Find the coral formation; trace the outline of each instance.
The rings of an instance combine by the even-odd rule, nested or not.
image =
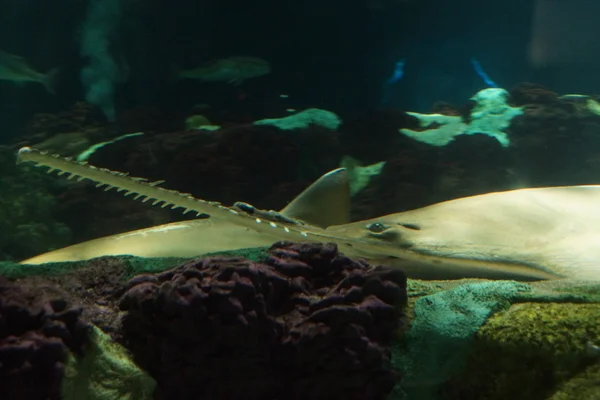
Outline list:
[[[496,139],[504,147],[509,147],[510,139],[505,131],[510,125],[512,119],[522,114],[522,109],[510,106],[506,102],[508,95],[506,90],[498,88],[488,88],[477,93],[470,99],[475,103],[466,121],[460,116],[436,114],[424,114],[409,112],[409,115],[418,119],[421,128],[427,128],[416,131],[407,128],[399,129],[401,133],[417,140],[436,146],[444,146],[451,142],[456,136],[461,135],[485,134]]]
[[[73,156],[95,143],[108,140],[120,134],[114,126],[108,125],[106,119],[99,108],[83,102],[76,102],[71,110],[56,114],[37,114],[30,123],[24,137],[17,138],[14,147],[31,146],[41,149],[59,153],[66,156]]]
[[[517,85],[510,90],[510,103],[517,106],[524,106],[533,104],[548,105],[555,105],[560,102],[558,95],[545,87],[537,84],[525,82]]]
[[[119,140],[123,140],[131,137],[135,137],[140,136],[144,134],[143,132],[134,132],[136,133],[125,134],[117,137],[109,141],[97,143],[87,148],[83,151],[77,155],[76,160],[79,161],[87,161],[92,154],[97,150],[107,145],[113,144],[115,142]]]
[[[214,125],[208,118],[203,115],[199,114],[195,114],[190,116],[185,119],[185,126],[186,130],[200,130],[204,129],[209,130],[217,130],[221,128],[217,125]]]
[[[82,102],[76,102],[70,110],[56,114],[51,114],[43,113],[35,115],[28,128],[27,136],[38,138],[47,138],[56,134],[64,132],[81,131],[94,127],[99,128],[105,126],[107,121],[100,109],[88,103]]]
[[[309,399],[383,399],[393,387],[395,374],[390,365],[390,344],[396,332],[402,329],[402,308],[406,302],[405,277],[401,271],[372,266],[340,256],[334,244],[296,244],[280,242],[272,247],[264,264],[240,258],[210,257],[192,261],[157,275],[140,275],[131,280],[120,305],[127,313],[123,321],[123,335],[126,346],[132,350],[135,358],[158,382],[157,399],[175,398],[264,399],[268,398]]]
[[[343,156],[339,165],[347,170],[350,188],[350,195],[354,196],[366,187],[368,186],[372,178],[380,174],[386,162],[380,162],[375,164],[363,166],[359,161],[349,156]]]
[[[0,385],[3,400],[20,399],[61,399],[60,391],[66,363],[69,353],[82,354],[90,327],[80,319],[81,309],[69,307],[66,301],[59,299],[48,301],[35,298],[37,293],[29,293],[18,286],[2,279],[0,283]]]

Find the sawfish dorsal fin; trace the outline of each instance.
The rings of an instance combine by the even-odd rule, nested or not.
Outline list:
[[[295,198],[284,208],[279,212],[283,215],[294,220],[299,220],[311,225],[324,228],[329,226],[345,224],[349,222],[350,209],[350,187],[348,178],[348,174],[345,168],[338,168],[322,176]]]

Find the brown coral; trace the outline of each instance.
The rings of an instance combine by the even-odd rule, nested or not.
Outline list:
[[[20,399],[60,399],[60,390],[66,358],[69,351],[81,354],[87,335],[88,325],[80,320],[81,308],[69,308],[67,303],[61,299],[49,301],[37,300],[35,295],[23,290],[18,286],[0,278],[0,396],[3,400]]]
[[[82,102],[76,102],[70,110],[55,114],[44,113],[35,115],[29,124],[24,135],[15,139],[11,147],[16,148],[26,146],[34,147],[41,150],[45,150],[65,156],[75,156],[88,148],[93,144],[110,140],[121,134],[115,125],[109,124],[101,110],[96,106]]]
[[[528,106],[541,104],[544,105],[554,105],[559,104],[559,100],[558,95],[547,88],[541,85],[525,82],[523,82],[513,87],[510,91],[510,97],[509,101],[512,105],[519,106]]]
[[[193,261],[158,275],[144,275],[133,278],[120,306],[128,312],[123,322],[123,335],[136,360],[156,378],[160,387],[156,398],[182,399],[195,398],[244,399],[383,399],[393,389],[394,377],[390,362],[390,340],[401,324],[402,308],[406,301],[405,276],[401,271],[372,266],[340,255],[335,244],[296,244],[281,242],[273,246],[265,263],[257,263],[241,258],[211,257]]]

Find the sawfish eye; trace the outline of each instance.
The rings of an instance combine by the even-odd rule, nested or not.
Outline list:
[[[370,231],[374,233],[380,233],[389,228],[385,225],[380,223],[371,223],[366,226],[366,228]]]

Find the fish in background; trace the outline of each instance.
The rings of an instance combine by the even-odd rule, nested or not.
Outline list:
[[[30,66],[27,60],[23,58],[0,50],[0,80],[10,81],[15,83],[34,82],[41,83],[50,94],[55,94],[55,90],[54,86],[58,70],[54,69],[44,74],[35,70],[34,68]]]
[[[382,90],[382,95],[380,104],[383,106],[387,104],[389,100],[393,86],[401,80],[404,75],[404,68],[406,63],[406,59],[401,59],[394,64],[394,69],[392,74],[388,80],[384,84]]]
[[[391,76],[384,84],[382,88],[382,95],[380,105],[383,106],[388,105],[394,87],[404,76],[404,71],[406,64],[406,59],[401,59],[394,64],[394,69]],[[487,87],[497,88],[498,86],[484,70],[480,63],[475,57],[471,57],[470,61],[473,68],[477,74],[483,81]]]
[[[271,70],[269,63],[263,59],[254,57],[249,57],[238,56],[215,60],[195,69],[185,70],[176,70],[175,72],[177,79],[192,79],[204,82],[225,82],[236,85],[240,85],[244,80],[269,74]]]
[[[490,77],[484,70],[483,68],[477,59],[473,57],[472,56],[470,60],[474,69],[480,78],[483,80],[487,87],[495,88],[499,87],[498,86]]]

